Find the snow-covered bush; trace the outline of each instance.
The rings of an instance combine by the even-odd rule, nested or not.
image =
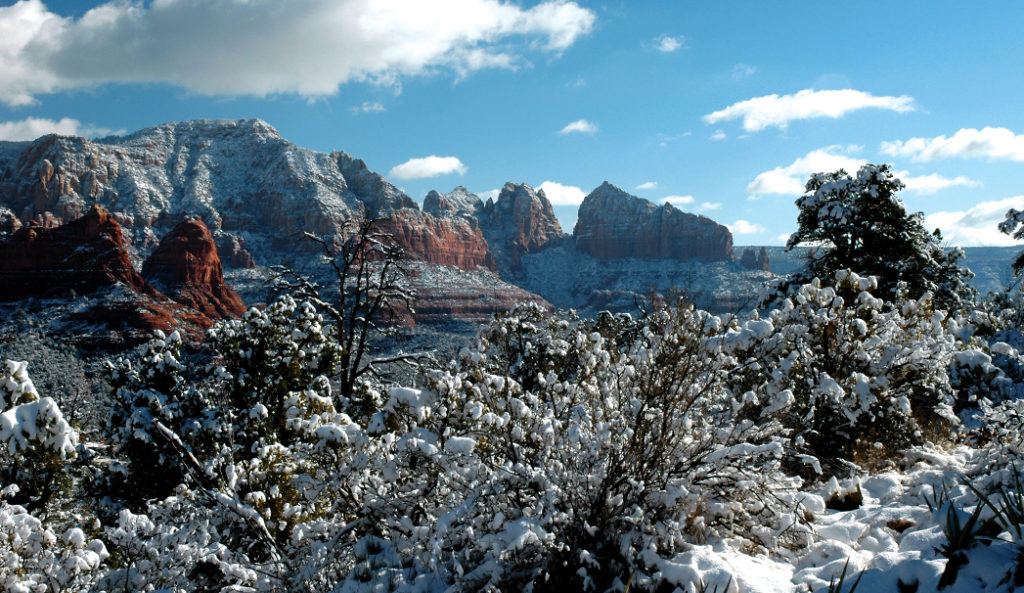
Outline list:
[[[707,348],[723,326],[718,318],[684,305],[664,309],[636,325],[636,337],[615,341],[577,320],[547,319],[537,307],[524,307],[499,317],[482,332],[479,347],[465,351],[453,367],[430,376],[427,389],[392,388],[383,411],[367,427],[377,438],[394,444],[384,452],[379,499],[384,506],[374,509],[379,525],[378,557],[391,558],[373,570],[361,563],[363,582],[387,581],[395,591],[434,574],[461,590],[621,590],[630,579],[633,592],[676,584],[661,569],[686,543],[727,536],[745,539],[750,546],[774,548],[790,538],[804,538],[792,495],[799,482],[786,479],[778,470],[782,449],[770,420],[764,425],[735,417],[741,405],[722,384],[731,362]]]
[[[15,486],[15,491],[8,495],[11,500],[35,509],[44,507],[52,497],[67,486],[67,459],[74,454],[78,436],[65,420],[59,407],[52,398],[39,396],[27,372],[27,363],[6,360],[0,368],[0,487]]]
[[[946,326],[946,313],[935,309],[929,292],[914,300],[899,292],[892,303],[873,296],[878,287],[874,278],[863,278],[845,269],[836,274],[834,285],[825,285],[817,279],[798,288],[772,311],[739,324],[721,337],[723,348],[741,363],[728,377],[731,385],[757,417],[774,416],[788,429],[794,447],[827,462],[851,461],[859,463],[892,458],[901,448],[948,437],[955,418],[952,412],[953,397],[947,370],[954,353],[954,338]]]
[[[301,582],[318,583],[321,589],[342,579],[339,565],[348,565],[351,555],[339,540],[353,529],[345,524],[358,518],[363,494],[362,473],[372,458],[361,427],[336,407],[328,376],[335,370],[339,349],[323,331],[323,319],[310,304],[284,296],[263,311],[251,310],[240,320],[223,323],[209,332],[205,351],[193,357],[182,356],[181,336],[159,334],[142,348],[137,360],[121,359],[115,369],[120,406],[111,436],[116,459],[107,478],[108,485],[126,489],[119,498],[115,487],[108,490],[118,526],[110,534],[125,578],[154,587],[194,589],[206,581],[267,589]],[[132,558],[151,558],[147,564]]]
[[[80,514],[68,497],[73,485],[68,465],[76,453],[77,433],[66,422],[58,405],[50,397],[40,397],[28,375],[26,363],[6,360],[0,371],[0,452],[0,586],[5,591],[90,591],[108,554],[102,542],[87,535],[83,528],[95,531],[95,521]]]

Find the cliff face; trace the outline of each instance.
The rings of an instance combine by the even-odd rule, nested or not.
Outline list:
[[[212,319],[239,317],[246,312],[245,304],[234,290],[225,283],[222,267],[212,235],[201,220],[189,219],[177,225],[170,234],[164,237],[143,266],[142,277],[176,301],[200,312]]]
[[[474,270],[480,267],[495,271],[495,262],[487,243],[480,230],[465,219],[455,218],[436,218],[430,214],[418,210],[408,209],[394,210],[392,215],[379,221],[378,228],[382,231],[392,235],[411,257],[435,264],[458,267],[464,270]]]
[[[732,237],[727,228],[705,217],[682,212],[668,204],[657,206],[646,200],[633,196],[606,182],[586,196],[580,207],[574,234],[575,246],[582,252],[601,259],[639,258],[644,259],[676,259],[733,260]]]
[[[505,184],[496,200],[489,200],[478,209],[477,217],[480,226],[494,254],[500,271],[517,277],[522,271],[522,256],[537,252],[553,244],[563,236],[561,228],[550,203],[542,191],[538,192],[525,183],[515,184],[510,182]]]
[[[90,303],[84,310],[80,307],[68,317],[71,322],[105,326],[129,341],[145,339],[156,329],[167,331],[178,329],[196,338],[217,319],[240,314],[246,308],[234,292],[217,280],[220,268],[212,241],[196,250],[182,250],[176,260],[167,253],[156,260],[170,263],[166,274],[173,280],[184,280],[177,286],[172,286],[174,299],[160,292],[135,271],[125,245],[122,230],[116,219],[102,206],[94,205],[84,216],[66,224],[50,228],[32,225],[23,227],[0,242],[0,301],[16,301],[31,297],[47,299],[66,299],[73,294],[90,296]],[[220,307],[208,307],[209,301],[220,298]],[[223,304],[232,294],[235,299],[228,305]],[[184,254],[198,252],[200,258]],[[110,341],[105,336],[100,342]],[[210,237],[206,230],[204,240]]]
[[[83,295],[120,283],[137,292],[152,295],[156,293],[135,270],[123,245],[123,238],[120,226],[106,209],[95,205],[82,217],[68,224],[52,228],[37,226],[22,226],[0,245],[0,300],[19,300],[29,296],[44,297],[65,295],[72,291]]]

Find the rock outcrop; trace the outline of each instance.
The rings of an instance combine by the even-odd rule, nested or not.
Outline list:
[[[605,182],[586,197],[581,205],[573,236],[577,247],[581,252],[603,259],[641,258],[646,259],[676,259],[733,260],[732,237],[727,228],[705,217],[683,212],[668,204],[658,206],[648,201],[631,195],[609,183]]]
[[[246,310],[245,304],[234,290],[225,283],[221,264],[213,237],[204,223],[198,219],[189,219],[178,224],[171,233],[164,237],[142,267],[142,275],[144,279],[176,301],[200,312],[212,319],[239,318]]]
[[[496,200],[490,199],[478,209],[477,214],[479,225],[497,261],[499,270],[505,276],[517,277],[521,275],[522,267],[521,260],[524,255],[537,252],[556,243],[563,238],[562,230],[549,201],[542,190],[536,191],[526,183],[516,184],[510,182],[505,184]]]
[[[218,255],[223,266],[228,267],[242,269],[251,269],[256,267],[256,263],[252,255],[245,247],[245,241],[240,237],[220,231],[213,235]]]
[[[15,214],[8,208],[0,206],[0,234],[12,233],[22,226],[21,222]]]
[[[739,261],[747,269],[771,272],[770,263],[770,259],[766,247],[762,246],[756,254],[753,248],[745,248]]]
[[[495,262],[487,243],[480,230],[465,219],[448,217],[438,218],[420,210],[408,209],[394,210],[391,216],[379,220],[378,227],[381,231],[392,235],[411,257],[427,262],[469,270],[480,268],[495,270]]]
[[[63,226],[49,228],[33,225],[23,226],[0,244],[0,300],[17,300],[32,296],[38,297],[65,296],[72,291],[78,294],[86,294],[120,283],[137,292],[152,296],[156,293],[135,270],[124,247],[121,229],[114,217],[103,207],[95,206],[82,217]]]
[[[484,208],[484,204],[480,197],[463,186],[458,186],[449,193],[443,194],[433,190],[428,193],[424,199],[423,210],[436,217],[464,218],[471,221],[475,226],[478,222],[477,218],[480,212]]]

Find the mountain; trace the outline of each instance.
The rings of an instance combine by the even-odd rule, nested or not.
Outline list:
[[[171,122],[122,136],[91,140],[51,135],[29,142],[0,142],[0,234],[31,224],[38,228],[56,227],[78,219],[95,203],[106,209],[122,231],[128,261],[157,285],[206,313],[237,312],[237,306],[188,297],[188,282],[164,258],[170,248],[194,256],[189,238],[201,234],[195,223],[203,224],[227,280],[247,302],[266,302],[273,296],[268,285],[269,267],[283,264],[304,273],[325,274],[319,246],[302,238],[311,232],[339,247],[351,233],[351,221],[370,216],[407,251],[412,288],[419,294],[415,320],[434,322],[450,317],[478,320],[513,304],[531,300],[590,311],[600,308],[626,309],[651,291],[690,290],[712,309],[731,308],[750,299],[766,274],[767,258],[736,263],[729,230],[712,220],[638,198],[606,182],[590,193],[581,205],[573,235],[564,233],[544,192],[524,183],[506,183],[497,197],[486,201],[461,186],[446,194],[429,192],[422,207],[359,159],[339,151],[328,154],[297,147],[260,119]],[[157,268],[143,268],[143,263],[154,254]]]
[[[668,204],[657,206],[649,201],[629,194],[607,181],[587,195],[580,207],[578,219],[573,234],[577,250],[601,259],[639,258],[644,259],[689,259],[696,258],[712,261],[730,261],[734,259],[731,234],[726,227],[705,217],[683,212]]]
[[[121,137],[115,136],[97,140],[49,135],[32,142],[0,143],[0,233],[31,223],[50,228],[79,218],[95,203],[107,209],[123,231],[130,260],[137,268],[177,224],[194,217],[207,226],[231,278],[236,277],[248,301],[266,301],[269,297],[265,274],[236,271],[285,264],[305,272],[324,271],[317,245],[302,239],[308,231],[339,245],[350,232],[348,222],[363,217],[379,218],[381,229],[393,235],[412,259],[427,265],[448,266],[467,273],[445,274],[454,292],[470,293],[484,275],[491,295],[467,306],[463,297],[458,306],[429,301],[443,298],[444,292],[424,282],[434,274],[418,274],[412,278],[413,288],[422,294],[421,310],[470,311],[473,318],[487,315],[515,300],[543,300],[507,283],[494,273],[498,265],[479,223],[456,216],[437,216],[419,209],[415,201],[359,160],[341,151],[327,154],[296,147],[263,120],[200,120],[162,124]]]

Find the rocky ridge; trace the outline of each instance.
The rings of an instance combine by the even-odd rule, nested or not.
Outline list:
[[[730,261],[734,259],[731,234],[727,228],[705,217],[683,212],[668,204],[657,206],[649,201],[630,195],[607,181],[587,195],[580,207],[578,219],[573,234],[576,246],[581,252],[602,259],[638,258],[643,259],[700,259],[712,261]]]
[[[22,301],[28,297],[74,301],[84,294],[90,304],[76,310],[67,320],[88,324],[100,324],[116,330],[121,339],[143,339],[156,329],[167,331],[178,329],[195,336],[218,319],[240,316],[245,310],[245,305],[234,291],[225,284],[211,236],[201,222],[183,223],[178,233],[167,238],[158,254],[143,266],[153,271],[152,279],[163,282],[171,297],[159,291],[134,269],[125,246],[122,231],[116,219],[102,206],[94,205],[84,216],[66,224],[48,228],[32,224],[23,227],[0,242],[0,301]]]

